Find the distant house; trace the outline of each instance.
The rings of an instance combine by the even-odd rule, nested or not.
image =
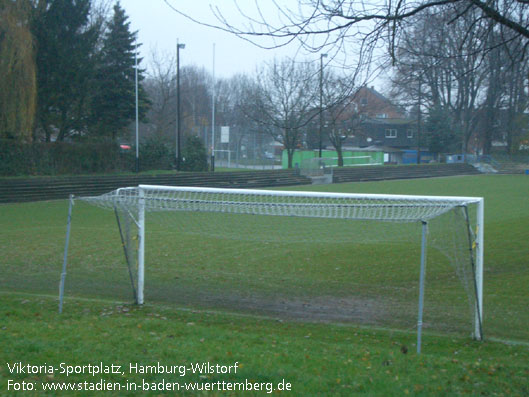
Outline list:
[[[366,87],[362,87],[356,92],[352,101],[353,105],[355,111],[361,114],[366,118],[371,119],[405,119],[406,115],[405,111],[400,107],[394,104],[386,97],[375,90],[374,87]]]
[[[372,87],[362,87],[356,93],[352,101],[350,117],[357,117],[361,120],[355,132],[347,138],[343,145],[344,149],[362,148],[369,147],[373,149],[378,148],[385,153],[386,162],[399,163],[411,163],[416,161],[418,139],[417,134],[417,121],[408,119],[404,109],[394,104],[387,98]],[[427,152],[423,145],[421,152],[421,161],[426,162],[432,160],[431,154]]]
[[[355,146],[382,146],[403,149],[417,148],[416,126],[414,122],[406,119],[365,119],[360,126],[359,131],[352,139],[351,143]]]

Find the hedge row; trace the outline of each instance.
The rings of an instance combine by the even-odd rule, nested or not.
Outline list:
[[[131,171],[135,170],[135,149],[122,150],[116,142],[84,142],[68,143],[62,142],[25,144],[15,142],[11,140],[0,140],[0,176],[45,175],[82,174]],[[163,169],[172,169],[175,164],[175,151],[162,142],[150,139],[140,145],[140,170]],[[184,159],[182,169],[188,171],[207,171],[206,151],[200,139],[193,137],[186,137],[182,155]]]
[[[5,176],[28,175],[52,175],[109,172],[125,169],[125,160],[119,151],[119,146],[114,144],[92,143],[42,143],[24,144],[6,140],[0,142],[0,175]]]

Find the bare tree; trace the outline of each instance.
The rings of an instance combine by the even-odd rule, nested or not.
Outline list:
[[[239,158],[242,152],[243,146],[249,147],[250,141],[250,137],[260,132],[259,125],[253,116],[258,112],[252,106],[257,102],[256,97],[258,90],[256,80],[245,74],[239,74],[225,80],[218,80],[216,91],[217,92],[216,109],[216,120],[223,125],[230,126],[230,136],[229,149]]]
[[[490,53],[499,54],[495,49],[502,48],[502,56],[506,63],[512,63],[511,74],[520,69],[513,64],[523,62],[529,46],[529,2],[525,0],[403,0],[399,1],[369,0],[359,3],[352,0],[303,0],[288,3],[277,0],[255,1],[249,5],[241,1],[233,0],[246,22],[238,24],[226,17],[225,6],[212,8],[212,12],[217,19],[217,23],[208,25],[234,34],[261,47],[276,48],[298,41],[307,50],[314,52],[324,51],[338,58],[341,54],[345,66],[352,58],[345,58],[351,51],[355,51],[357,65],[368,65],[383,47],[394,65],[403,55],[401,48],[408,46],[410,28],[420,20],[430,25],[437,41],[432,38],[427,49],[417,45],[416,54],[425,56],[421,61],[425,67],[417,71],[416,64],[409,64],[408,85],[414,87],[416,100],[421,95],[429,109],[445,109],[451,113],[453,125],[460,133],[462,150],[466,151],[471,137],[479,132],[486,151],[490,148],[490,141],[495,133],[490,128],[484,132],[476,130],[484,115],[490,116],[483,106],[509,106],[510,112],[515,108],[518,115],[525,102],[523,91],[511,86],[510,93],[520,98],[505,96],[505,84],[496,85],[495,80],[506,73],[505,66],[500,73],[492,71],[493,64],[486,56]],[[511,143],[516,134],[513,129],[515,124],[511,118],[506,138]],[[515,80],[524,87],[527,83],[527,74],[524,79],[517,72]],[[423,38],[429,38],[427,31],[422,29]],[[437,50],[441,50],[442,57],[434,56]],[[164,0],[170,7],[174,0]],[[197,19],[183,15],[200,23]],[[270,13],[270,7],[276,9]]]
[[[521,122],[527,109],[527,95],[524,87],[529,71],[529,65],[524,60],[524,55],[522,51],[523,44],[519,37],[514,36],[506,45],[498,46],[488,54],[485,65],[487,72],[486,90],[484,102],[482,106],[482,122],[483,126],[482,145],[485,154],[491,153],[493,139],[505,140],[507,153],[511,154],[519,150],[518,138],[527,127]],[[491,44],[501,42],[504,38],[496,34],[489,37]],[[511,62],[504,62],[507,58]]]
[[[486,79],[486,68],[483,67],[486,54],[474,49],[481,45],[482,29],[489,29],[485,26],[473,26],[474,18],[470,12],[454,20],[457,15],[451,10],[448,12],[426,13],[417,18],[402,37],[397,53],[396,72],[393,80],[394,92],[407,105],[412,105],[419,109],[445,109],[452,114],[452,130],[460,132],[461,151],[466,152],[470,138],[476,130],[479,120],[479,113],[476,111],[482,100]],[[448,25],[446,21],[454,21]]]
[[[527,133],[527,118],[526,111],[528,103],[528,96],[524,89],[524,82],[529,72],[529,65],[525,62],[519,62],[513,62],[504,66],[505,77],[504,98],[501,106],[505,109],[504,117],[500,119],[504,120],[504,128],[506,144],[506,150],[508,154],[512,154],[520,149],[520,141],[524,133]],[[522,43],[519,41],[511,43],[513,53],[517,53],[516,49],[520,47]],[[522,58],[522,54],[518,52],[518,57]]]
[[[493,139],[500,137],[507,131],[507,140],[514,132],[514,113],[519,113],[525,97],[523,87],[527,69],[523,60],[523,40],[511,31],[510,36],[493,26],[491,21],[487,20],[477,24],[471,11],[458,18],[456,11],[440,9],[438,13],[428,12],[415,18],[403,34],[397,52],[396,72],[393,81],[394,94],[406,105],[417,105],[420,97],[421,106],[436,119],[442,113],[446,114],[451,122],[450,128],[445,130],[447,137],[437,137],[434,144],[437,148],[439,142],[450,142],[455,131],[459,133],[462,151],[467,152],[471,137],[475,147],[480,147],[486,155],[490,153]],[[487,51],[476,51],[476,49],[487,47]],[[441,125],[436,121],[430,125]]]
[[[315,52],[325,49],[350,49],[351,40],[368,50],[373,49],[379,41],[384,42],[390,54],[395,58],[399,37],[407,21],[432,9],[455,10],[453,21],[471,14],[475,24],[488,20],[495,22],[503,33],[509,32],[523,38],[525,43],[524,52],[529,42],[529,3],[525,0],[500,0],[496,1],[470,0],[405,0],[397,1],[369,0],[359,3],[352,0],[300,0],[293,5],[275,0],[266,0],[267,7],[271,2],[276,9],[274,17],[264,11],[263,2],[256,1],[252,3],[253,10],[249,11],[241,2],[234,1],[240,12],[246,19],[247,23],[237,26],[224,15],[222,8],[213,8],[212,11],[219,22],[215,27],[235,34],[260,46],[267,47],[260,39],[268,37],[273,39],[271,47],[283,46],[298,39],[304,47]],[[178,13],[197,22],[205,24],[183,13],[171,4],[173,0],[163,0]]]
[[[252,107],[256,102],[257,83],[254,79],[246,75],[238,75],[228,79],[216,79],[215,84],[215,117],[216,125],[227,125],[231,127],[231,137],[228,149],[239,154],[244,141],[248,139],[249,133],[258,133],[257,122],[251,116],[257,112]],[[175,62],[174,57],[153,52],[151,59],[150,72],[145,84],[150,100],[152,104],[148,116],[148,123],[146,127],[151,136],[170,145],[174,142],[176,131],[176,93]],[[183,131],[184,135],[195,135],[202,139],[205,145],[211,146],[212,77],[205,69],[192,66],[181,67],[181,91],[182,99]]]
[[[351,136],[358,133],[363,119],[363,116],[356,105],[355,96],[359,88],[354,86],[355,76],[339,76],[332,72],[328,72],[324,78],[322,99],[323,109],[324,131],[335,149],[338,157],[338,166],[343,166],[343,143]]]
[[[192,132],[197,136],[200,129],[210,125],[211,115],[211,94],[212,78],[210,74],[205,68],[201,68],[194,66],[186,66],[181,69],[181,91],[184,127],[187,131]]]
[[[176,65],[174,56],[168,55],[161,55],[155,52],[151,56],[150,74],[145,83],[146,89],[152,104],[148,116],[150,133],[156,137],[169,143],[173,143],[176,132]],[[188,135],[195,135],[202,138],[211,123],[211,94],[210,89],[212,82],[211,76],[205,69],[194,66],[185,66],[180,69],[181,76],[180,83],[182,102],[182,108],[183,134]]]
[[[283,59],[269,64],[257,74],[257,91],[252,103],[250,116],[260,124],[262,128],[276,140],[283,144],[288,156],[288,168],[292,168],[293,155],[300,142],[303,130],[318,113],[314,111],[319,92],[317,88],[318,72],[312,63],[298,63],[290,59]]]
[[[175,125],[176,121],[176,98],[175,61],[174,56],[162,55],[154,51],[151,56],[150,68],[150,72],[144,83],[145,88],[151,102],[151,107],[147,116],[149,122],[151,133],[158,139],[169,143],[174,136],[176,129]]]

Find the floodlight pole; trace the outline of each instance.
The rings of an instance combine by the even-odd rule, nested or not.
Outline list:
[[[138,88],[138,70],[137,53],[138,45],[136,40],[135,59],[135,128],[136,150],[135,172],[139,173],[139,114],[138,107],[139,109]]]
[[[212,132],[212,136],[211,159],[211,171],[213,172],[215,169],[215,93],[215,43],[213,43],[213,47],[212,76],[213,83],[212,92],[212,121],[211,126]]]
[[[322,115],[323,111],[323,58],[327,57],[327,54],[320,54],[320,96],[319,129],[319,158],[322,158],[322,133],[323,119]]]
[[[418,108],[417,121],[417,164],[421,164],[421,155],[420,151],[421,139],[421,119],[422,113],[421,113],[422,91],[422,74],[419,79],[418,90],[418,103],[417,110]]]
[[[180,49],[185,49],[185,44],[179,44],[177,38],[177,88],[177,123],[176,146],[176,168],[179,172],[181,168],[181,110],[180,87]]]

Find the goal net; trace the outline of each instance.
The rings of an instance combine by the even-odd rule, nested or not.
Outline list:
[[[310,158],[302,160],[299,167],[301,175],[312,176],[322,176],[326,171],[338,166],[339,161],[339,157],[318,157],[316,158]],[[343,167],[350,167],[372,165],[383,165],[383,163],[370,155],[366,155],[362,156],[345,156],[342,158],[343,162]]]
[[[422,329],[471,334],[478,339],[482,338],[483,198],[357,194],[154,186],[141,185],[137,187],[122,188],[100,196],[76,198],[75,214],[83,210],[89,214],[74,222],[70,251],[65,250],[63,282],[68,261],[68,293],[93,294],[123,298],[125,293],[139,303],[160,302],[182,306],[255,313],[281,318],[347,322],[398,329],[418,329],[418,351]],[[77,222],[101,223],[92,243],[99,244],[94,252],[88,252],[87,242],[76,241]],[[83,281],[88,272],[98,280],[95,286]],[[95,266],[105,268],[98,277]],[[110,232],[114,235],[112,243],[108,243]],[[116,244],[116,234],[122,244]]]

